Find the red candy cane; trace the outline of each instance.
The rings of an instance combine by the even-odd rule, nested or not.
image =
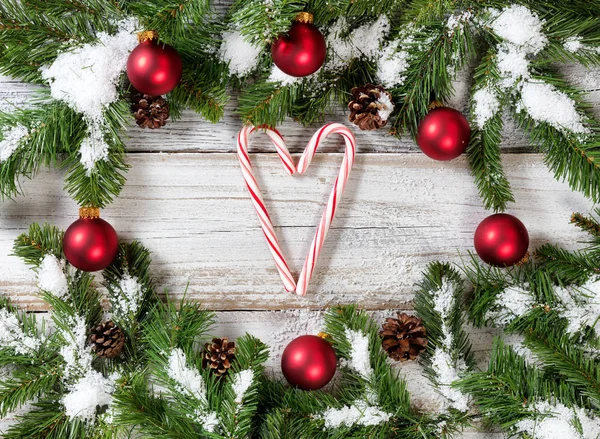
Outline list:
[[[272,222],[265,205],[263,197],[253,172],[248,153],[248,140],[249,136],[255,129],[252,125],[247,125],[238,133],[237,145],[238,157],[240,162],[243,175],[262,228],[278,271],[285,287],[286,291],[290,292],[294,291],[296,287],[296,283],[290,271],[275,233]],[[289,175],[293,175],[296,169],[290,154],[281,135],[275,130],[265,129],[267,134],[274,144],[286,171]]]
[[[331,134],[341,134],[346,142],[345,154],[340,170],[324,213],[318,226],[297,285],[290,271],[274,231],[273,225],[267,210],[259,187],[253,172],[248,153],[248,142],[249,134],[256,130],[253,126],[245,126],[238,134],[237,149],[243,175],[272,255],[275,261],[277,269],[287,291],[294,291],[299,295],[305,295],[314,271],[315,266],[340,199],[347,182],[350,171],[354,163],[356,144],[354,136],[350,129],[338,123],[332,123],[324,126],[314,134],[301,157],[298,167],[298,172],[302,174],[306,171],[321,141]],[[276,130],[265,128],[266,133],[274,144],[286,171],[290,175],[295,174],[296,168],[281,135]]]
[[[338,205],[340,201],[354,163],[356,148],[356,140],[351,130],[343,125],[338,123],[332,123],[324,126],[317,131],[312,137],[300,159],[297,169],[299,174],[304,174],[311,162],[321,141],[332,134],[341,134],[345,141],[345,152],[341,167],[337,177],[325,210],[315,233],[315,235],[298,280],[296,291],[298,295],[304,296],[313,275],[314,269],[323,245],[330,226],[333,220]]]

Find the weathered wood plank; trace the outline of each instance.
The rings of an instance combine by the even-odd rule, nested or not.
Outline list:
[[[123,239],[139,239],[152,250],[158,286],[181,295],[188,285],[188,296],[201,301],[213,309],[255,309],[318,308],[339,303],[359,303],[368,308],[405,307],[412,297],[413,286],[427,262],[438,259],[457,261],[457,249],[464,255],[472,248],[472,236],[477,225],[488,213],[483,209],[464,157],[449,163],[435,162],[420,154],[371,154],[359,156],[325,246],[307,297],[301,298],[284,292],[260,229],[234,154],[138,154],[128,157],[132,167],[122,196],[103,212]],[[299,271],[338,170],[341,156],[337,154],[318,154],[307,176],[286,177],[275,154],[261,154],[253,157],[272,217],[293,271]],[[49,222],[65,228],[76,218],[77,206],[61,190],[62,178],[60,170],[45,171],[23,185],[26,195],[4,203],[0,208],[0,291],[32,309],[45,309],[33,296],[34,277],[17,258],[9,256],[14,238],[32,222]],[[512,154],[503,158],[517,201],[509,210],[522,219],[529,228],[532,247],[548,241],[572,246],[583,236],[567,223],[571,211],[588,211],[593,205],[578,193],[571,192],[566,184],[555,181],[538,155]]]

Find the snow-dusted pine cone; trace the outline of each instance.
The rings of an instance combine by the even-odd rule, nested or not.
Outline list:
[[[385,126],[390,115],[393,109],[392,96],[380,85],[367,84],[363,86],[355,87],[351,90],[352,98],[348,105],[350,111],[349,120],[356,125],[362,130],[374,130]]]
[[[166,122],[169,117],[169,106],[165,99],[161,96],[154,96],[138,93],[134,95],[132,107],[137,124],[142,128],[156,129],[166,125]]]
[[[92,330],[90,341],[93,351],[100,357],[109,358],[113,358],[119,355],[123,349],[125,341],[125,336],[122,330],[111,321],[102,323]]]
[[[234,342],[229,342],[227,338],[213,338],[211,343],[206,343],[205,346],[203,361],[203,367],[209,367],[216,376],[221,376],[227,373],[235,358],[235,354],[236,350]]]
[[[426,329],[423,325],[421,318],[411,316],[405,313],[398,313],[398,318],[387,318],[379,334],[382,338],[382,346],[391,358],[398,361],[403,361],[414,360],[427,347]]]

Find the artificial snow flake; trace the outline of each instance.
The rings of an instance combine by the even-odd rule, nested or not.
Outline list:
[[[373,426],[381,424],[388,421],[392,416],[392,414],[385,412],[378,407],[370,406],[367,402],[358,400],[351,405],[338,408],[332,408],[328,409],[318,418],[324,420],[326,429],[330,429],[344,427],[353,427],[358,425],[363,426]]]
[[[465,23],[469,21],[473,17],[473,13],[470,11],[465,11],[460,14],[456,15],[451,15],[448,19],[446,24],[447,34],[450,37],[452,37],[456,31],[462,29]]]
[[[305,79],[309,78],[313,75],[309,75],[308,77],[296,77],[288,75],[281,70],[275,65],[273,65],[268,81],[278,83],[282,86],[287,86],[298,83]]]
[[[434,301],[434,311],[438,312],[442,319],[447,319],[449,315],[450,311],[454,306],[455,302],[455,290],[453,284],[443,279],[441,287],[436,290],[432,292],[432,294]]]
[[[361,332],[352,330],[346,327],[345,335],[352,348],[350,355],[349,367],[350,367],[360,374],[362,378],[368,381],[373,377],[374,372],[370,364],[369,347],[369,338]]]
[[[3,130],[1,134],[2,140],[0,140],[0,163],[1,163],[9,159],[14,152],[22,145],[23,141],[29,134],[28,128],[19,124],[17,125]]]
[[[442,395],[447,399],[446,404],[450,407],[463,412],[468,410],[468,397],[458,390],[450,387],[452,383],[460,378],[460,374],[466,370],[466,366],[462,360],[454,362],[448,353],[440,348],[436,348],[432,356],[431,363],[431,367],[435,374],[439,385],[438,389]]]
[[[235,404],[241,404],[244,398],[246,393],[253,383],[254,377],[254,372],[250,369],[245,369],[235,374],[233,378],[232,385],[233,390],[235,395]]]
[[[583,125],[581,116],[578,112],[574,101],[568,96],[551,85],[543,82],[536,82],[528,81],[523,84],[521,92],[522,109],[526,110],[529,115],[536,121],[548,123],[560,131],[570,131],[576,133],[585,133],[589,130]]]
[[[85,422],[92,423],[95,419],[96,411],[97,407],[109,406],[112,402],[112,395],[115,389],[115,384],[114,379],[104,377],[102,374],[92,369],[90,369],[79,379],[69,387],[69,391],[62,397],[61,402],[65,409],[65,414],[71,419],[77,418]]]
[[[405,73],[409,66],[409,55],[408,51],[399,48],[400,41],[393,41],[384,47],[379,54],[378,59],[376,76],[384,87],[390,88],[399,85],[403,85],[406,78]]]
[[[499,50],[496,60],[497,66],[502,78],[499,85],[503,88],[513,87],[519,80],[527,79],[530,77],[529,68],[529,62],[526,57],[526,53],[511,45],[509,45]]]
[[[223,33],[222,38],[223,41],[219,53],[220,59],[229,64],[230,73],[241,77],[246,75],[256,68],[260,59],[260,54],[263,48],[255,44],[247,42],[238,29],[233,31],[228,31]]]
[[[500,108],[500,103],[494,89],[488,86],[477,90],[473,95],[473,112],[475,117],[475,121],[478,127],[482,129],[485,127],[486,123],[496,115]]]
[[[117,82],[121,74],[125,70],[128,57],[131,50],[137,46],[138,42],[136,36],[132,34],[130,29],[121,28],[114,36],[103,32],[98,33],[97,37],[99,41],[95,43],[89,43],[70,51],[66,51],[58,55],[52,64],[41,68],[42,77],[49,83],[52,97],[65,102],[70,107],[79,113],[83,114],[86,120],[100,122],[102,118],[102,112],[108,105],[118,99]],[[129,26],[128,22],[123,26]]]
[[[594,439],[600,437],[600,420],[587,415],[585,411],[581,408],[569,408],[559,403],[553,405],[545,401],[530,404],[533,418],[527,418],[520,421],[515,425],[515,430],[520,433],[525,433],[530,437],[534,439],[553,439],[558,438],[581,439]],[[582,435],[575,426],[574,420],[577,420],[581,426],[583,433]]]
[[[564,48],[568,51],[574,53],[578,51],[582,48],[583,48],[583,45],[581,37],[575,36],[566,39],[563,45]]]
[[[170,378],[176,382],[180,391],[187,393],[195,398],[202,403],[206,403],[206,390],[203,378],[199,372],[195,369],[191,368],[186,365],[186,358],[183,350],[179,348],[175,348],[171,353],[169,359],[169,366],[167,372]]]
[[[373,59],[377,56],[382,42],[386,37],[390,30],[390,24],[388,19],[384,14],[375,21],[351,30],[346,39],[342,37],[348,30],[348,24],[345,18],[341,18],[332,25],[329,33],[326,38],[326,44],[331,53],[326,64],[326,68],[330,70],[334,70],[342,68],[348,64],[353,58],[362,57]]]
[[[518,5],[512,5],[503,9],[499,15],[495,17],[490,25],[493,31],[507,42],[517,47],[524,52],[533,54],[537,53],[543,49],[548,41],[542,30],[543,23],[537,15],[524,6]]]
[[[216,413],[214,412],[203,413],[197,409],[195,413],[196,415],[195,419],[207,432],[213,433],[219,425],[219,421]]]
[[[566,332],[570,334],[574,334],[589,325],[593,325],[600,317],[600,280],[591,280],[578,287],[571,287],[567,288],[561,287],[554,287],[554,293],[563,305],[557,310],[561,316],[567,320],[568,324]]]
[[[18,354],[25,355],[31,354],[40,347],[41,341],[34,337],[26,335],[23,330],[20,322],[16,316],[4,308],[0,308],[0,345],[5,348],[12,349]]]
[[[79,153],[80,151],[80,161],[85,169],[88,176],[90,176],[96,162],[107,159],[109,152],[109,145],[106,143],[102,129],[94,120],[88,130],[88,135],[83,140],[80,146]]]
[[[495,302],[496,308],[487,312],[486,318],[498,326],[505,326],[513,320],[523,315],[532,309],[534,303],[531,297],[531,293],[527,290],[516,286],[511,286],[504,289],[496,298]]]
[[[65,370],[64,375],[67,380],[74,376],[80,375],[86,373],[91,367],[93,358],[91,353],[91,349],[87,344],[87,330],[85,320],[81,315],[73,318],[69,325],[70,330],[61,330],[63,338],[66,344],[61,347],[60,352],[65,362]]]
[[[378,114],[382,121],[387,121],[394,109],[394,105],[391,100],[389,95],[386,93],[380,93],[380,95],[376,102],[378,109]]]
[[[42,290],[50,293],[59,298],[63,298],[68,292],[68,282],[64,271],[65,267],[65,260],[59,260],[56,256],[49,254],[44,257],[39,267],[38,274],[38,287]]]
[[[134,317],[137,313],[144,294],[143,287],[139,282],[137,278],[125,273],[119,283],[120,294],[113,295],[111,302],[112,306],[112,312],[120,318],[127,318],[133,315]]]

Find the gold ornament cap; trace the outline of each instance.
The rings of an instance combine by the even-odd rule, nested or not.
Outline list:
[[[298,13],[294,20],[295,22],[312,24],[314,21],[314,16],[312,13],[308,12],[301,12],[299,13]]]
[[[137,33],[138,41],[141,43],[147,41],[158,40],[158,34],[156,31],[152,30],[148,30],[141,32]]]
[[[326,341],[330,343],[332,343],[333,340],[331,335],[325,332],[320,332],[316,335],[320,338],[321,338]]]
[[[80,219],[93,219],[100,218],[100,209],[96,207],[81,207],[79,210],[79,215]]]
[[[436,108],[444,107],[444,105],[442,102],[435,100],[429,104],[428,109],[430,111]]]

